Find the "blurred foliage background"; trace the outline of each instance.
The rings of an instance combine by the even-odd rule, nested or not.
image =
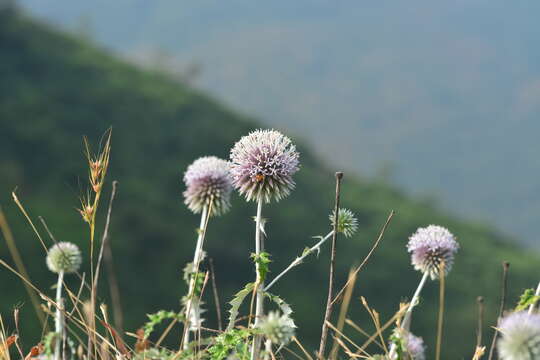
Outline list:
[[[177,77],[224,100],[235,108],[256,115],[268,126],[282,127],[302,136],[316,154],[337,166],[368,176],[381,176],[409,193],[439,200],[439,206],[476,220],[488,221],[529,246],[538,248],[537,224],[540,211],[540,170],[538,134],[540,130],[540,50],[538,46],[540,2],[530,0],[513,3],[503,0],[459,0],[450,2],[381,0],[374,2],[351,0],[277,0],[262,2],[247,0],[210,0],[188,1],[166,0],[95,0],[91,2],[64,0],[17,0],[29,12],[64,29],[92,39],[125,58],[151,68],[167,69],[171,77]]]
[[[119,180],[119,190],[112,217],[111,234],[115,270],[120,280],[121,296],[128,331],[135,331],[145,320],[145,314],[161,309],[178,309],[180,298],[186,290],[182,278],[182,267],[192,257],[198,219],[183,206],[181,176],[189,163],[201,155],[215,155],[225,158],[235,141],[252,130],[262,126],[259,121],[234,111],[210,97],[158,71],[142,70],[114,57],[83,39],[61,33],[23,15],[10,6],[0,9],[0,204],[5,212],[32,279],[42,290],[51,292],[55,277],[46,270],[43,250],[9,194],[15,189],[34,220],[43,215],[57,239],[75,242],[83,248],[88,248],[87,229],[76,210],[78,198],[86,189],[86,167],[81,136],[86,135],[96,143],[107,128],[113,128],[111,160],[108,191],[112,180]],[[358,300],[363,295],[385,320],[398,309],[399,302],[411,296],[421,276],[411,268],[405,248],[408,236],[418,227],[433,223],[446,226],[457,235],[462,247],[447,281],[447,318],[443,348],[447,358],[470,358],[474,348],[476,319],[476,296],[486,297],[485,343],[498,305],[502,260],[510,260],[510,308],[523,288],[536,286],[539,258],[536,253],[518,248],[492,227],[449,215],[428,201],[407,196],[386,182],[371,180],[346,173],[342,191],[342,203],[358,214],[360,232],[352,239],[339,238],[337,284],[344,284],[349,268],[364,258],[391,210],[397,211],[379,248],[359,277],[352,302],[350,317],[369,331],[375,330]],[[314,243],[313,235],[324,235],[331,229],[327,218],[333,206],[334,172],[340,169],[331,161],[322,162],[301,139],[295,139],[301,151],[302,168],[297,177],[297,188],[288,199],[265,208],[268,238],[267,246],[272,255],[271,276],[276,274],[307,246]],[[249,256],[252,249],[255,205],[235,196],[231,213],[211,221],[207,237],[208,255],[213,258],[224,312],[230,296],[255,278]],[[293,306],[300,340],[313,347],[319,336],[327,290],[328,248],[324,248],[318,259],[314,257],[296,269],[273,289]],[[8,271],[0,269],[0,312],[7,317],[15,304],[22,304],[22,340],[27,347],[38,341],[40,330],[21,283]],[[426,339],[429,355],[434,349],[438,285],[430,282],[415,316],[412,330]],[[208,326],[216,326],[213,299],[208,295]],[[1,243],[0,258],[12,263],[6,246]],[[102,286],[100,301],[109,302],[108,286]],[[362,339],[348,329],[347,334],[356,339]]]

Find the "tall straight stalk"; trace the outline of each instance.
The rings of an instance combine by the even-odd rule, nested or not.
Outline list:
[[[439,302],[439,308],[438,323],[437,330],[436,353],[436,360],[440,360],[441,348],[442,340],[443,324],[444,306],[445,282],[444,265],[444,260],[440,265],[439,277],[440,281]]]
[[[261,277],[260,270],[260,265],[258,261],[256,261],[256,305],[254,326],[258,325],[262,316],[264,315],[264,296],[263,292],[264,286],[264,281]],[[256,225],[255,240],[255,246],[256,260],[264,250],[264,245],[262,241],[261,231],[262,221],[262,209],[263,199],[262,196],[258,198],[257,205]],[[251,360],[258,360],[261,343],[261,335],[255,335],[252,346],[251,356]]]
[[[401,326],[404,330],[409,331],[410,327],[412,312],[414,308],[417,304],[422,290],[428,278],[429,274],[427,270],[423,275],[420,282],[406,311],[402,322],[402,326]],[[392,343],[389,353],[389,359],[394,359],[396,355],[396,347],[395,343]]]
[[[320,345],[319,347],[318,358],[322,360],[324,356],[328,331],[328,323],[330,322],[333,306],[333,302],[334,272],[336,253],[336,244],[338,229],[339,204],[340,200],[341,181],[343,177],[343,172],[335,172],[336,182],[335,196],[334,217],[333,221],[334,227],[332,234],[332,242],[329,275],[329,279],[328,294],[324,319],[322,327]]]
[[[62,293],[62,289],[64,274],[63,270],[58,273],[58,279],[56,291],[56,300],[55,298],[57,309],[56,307],[55,320],[55,332],[57,333],[57,337],[55,343],[54,360],[60,360],[61,356],[60,355],[61,345],[64,331],[63,326],[63,316],[62,309],[63,311]]]
[[[402,324],[402,326],[406,331],[410,330],[411,318],[414,307],[418,304],[419,300],[420,294],[427,280],[429,275],[428,272],[425,272],[422,277],[420,282],[414,294],[409,306],[406,311]]]
[[[188,297],[188,301],[186,305],[186,309],[185,318],[186,316],[185,325],[186,329],[184,329],[183,344],[183,348],[185,351],[188,347],[190,335],[189,325],[191,308],[192,308],[197,275],[203,251],[203,247],[205,232],[205,227],[208,214],[208,206],[204,206],[201,215],[198,237],[194,254],[193,263],[193,275],[190,280],[189,284]]]

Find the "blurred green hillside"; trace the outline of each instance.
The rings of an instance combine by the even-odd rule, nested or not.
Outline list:
[[[88,241],[87,228],[74,208],[78,205],[78,197],[85,188],[86,167],[82,149],[82,134],[97,140],[108,127],[113,127],[113,143],[109,180],[119,180],[119,191],[113,212],[111,235],[116,270],[119,277],[127,330],[134,331],[145,319],[145,314],[161,309],[176,309],[184,291],[181,270],[192,255],[198,221],[183,205],[181,176],[189,163],[197,157],[210,154],[227,158],[229,150],[237,139],[260,126],[256,120],[234,112],[216,101],[160,74],[141,70],[116,59],[98,48],[19,15],[5,8],[0,13],[0,203],[5,211],[33,281],[48,292],[55,279],[46,269],[43,252],[36,238],[11,199],[10,193],[14,188],[34,219],[43,215],[57,239],[72,241],[85,248]],[[452,272],[447,279],[447,317],[444,349],[448,358],[470,358],[475,342],[476,296],[484,295],[490,322],[497,307],[501,260],[511,261],[510,297],[513,301],[524,288],[536,286],[540,256],[515,248],[494,229],[451,217],[425,202],[409,198],[384,183],[369,182],[345,174],[341,201],[359,216],[360,233],[351,240],[338,239],[338,284],[343,284],[350,266],[362,261],[391,209],[397,212],[381,245],[359,278],[351,307],[351,316],[366,329],[373,329],[358,300],[362,294],[385,320],[396,310],[400,301],[410,296],[421,276],[411,268],[405,248],[407,238],[417,227],[433,223],[444,225],[457,235],[462,247]],[[274,260],[271,267],[274,275],[313,241],[310,236],[328,233],[330,229],[327,218],[332,206],[335,168],[329,163],[323,164],[301,145],[302,168],[297,177],[297,189],[286,200],[266,207],[268,246]],[[230,214],[211,221],[207,237],[208,253],[214,260],[218,285],[223,303],[246,282],[255,279],[249,257],[252,250],[254,205],[235,196]],[[308,344],[315,344],[318,338],[326,299],[328,251],[325,247],[318,260],[312,257],[273,288],[292,305],[299,328],[299,337]],[[22,285],[11,273],[0,269],[0,312],[6,317],[15,304],[23,303],[23,341],[27,346],[36,342],[40,332]],[[438,285],[429,283],[413,323],[413,330],[427,341],[430,353],[434,348]],[[210,325],[216,324],[213,303],[209,296],[207,317]],[[0,257],[11,262],[6,246],[1,242]],[[107,288],[103,287],[101,300],[108,301]]]
[[[266,126],[283,127],[302,136],[323,159],[363,175],[385,177],[409,193],[440,199],[440,206],[474,219],[492,222],[522,243],[538,249],[537,223],[540,212],[540,143],[537,139],[540,128],[540,57],[538,17],[540,2],[533,0],[521,1],[517,4],[503,0],[432,1],[418,0],[413,2],[385,0],[370,2],[351,0],[279,0],[256,2],[249,0],[201,1],[153,0],[94,0],[90,2],[66,0],[16,0],[25,10],[69,31],[83,34],[121,55],[146,66],[165,68],[241,110],[259,116]]]

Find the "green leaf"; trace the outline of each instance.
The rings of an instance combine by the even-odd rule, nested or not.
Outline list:
[[[265,292],[264,294],[273,302],[278,306],[283,314],[290,317],[290,316],[293,312],[293,311],[290,305],[283,300],[283,299],[276,295],[270,294],[272,293]],[[293,320],[293,324],[296,328],[296,326]]]
[[[535,290],[531,288],[532,289],[526,289],[520,297],[520,299],[515,309],[515,311],[521,311],[526,309],[531,305],[533,305],[540,300],[540,296],[535,295]]]
[[[249,338],[252,333],[250,329],[231,329],[233,330],[228,330],[215,338],[215,343],[207,350],[211,360],[226,360],[229,356],[234,354],[235,359],[244,360],[249,360],[250,354]]]
[[[254,287],[254,283],[248,283],[243,289],[236,293],[233,299],[228,303],[232,306],[229,311],[229,323],[227,327],[227,331],[234,329],[234,324],[238,315],[239,309],[245,298],[249,293],[253,291]]]
[[[259,254],[251,253],[251,257],[256,264],[258,264],[259,272],[259,276],[261,280],[263,283],[269,270],[269,264],[273,261],[271,260],[270,259],[270,254],[266,252],[262,252]]]
[[[147,314],[149,321],[143,326],[144,331],[144,335],[146,339],[154,330],[154,328],[166,319],[175,319],[182,320],[183,316],[172,311],[161,310],[157,312],[152,314]]]
[[[401,336],[400,336],[398,331],[394,331],[390,337],[389,336],[390,343],[391,345],[395,345],[396,349],[396,360],[402,360],[404,359],[404,355],[406,352],[405,345]]]

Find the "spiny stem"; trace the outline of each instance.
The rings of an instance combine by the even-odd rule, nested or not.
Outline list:
[[[316,244],[312,247],[305,251],[301,256],[296,258],[291,264],[272,280],[264,289],[264,291],[268,291],[275,283],[289,271],[293,268],[298,265],[308,256],[315,251],[320,249],[321,246],[333,235],[333,231],[330,232]]]
[[[504,309],[506,300],[507,284],[507,277],[510,263],[504,260],[503,264],[503,270],[501,290],[501,299],[498,317],[497,320],[497,324],[498,324],[502,316]],[[493,356],[497,338],[498,336],[498,330],[494,329],[494,332],[488,358],[488,360],[491,360]]]
[[[261,318],[264,314],[264,296],[263,291],[264,285],[264,281],[261,277],[260,270],[260,265],[258,261],[256,261],[256,283],[255,287],[256,295],[256,305],[254,326],[257,326]],[[261,231],[262,217],[262,209],[263,199],[261,195],[258,200],[257,205],[256,227],[255,238],[255,249],[257,258],[264,250],[264,245],[262,241]],[[253,341],[251,353],[251,360],[258,360],[260,351],[261,341],[260,335],[255,335]]]
[[[528,313],[528,314],[532,314],[533,311],[535,306],[536,302],[534,302],[529,306]],[[540,281],[536,289],[535,293],[535,297],[536,297],[540,296]]]
[[[63,318],[62,307],[63,307],[62,300],[62,287],[64,274],[63,270],[58,273],[58,278],[56,290],[56,296],[55,300],[57,306],[55,314],[55,331],[57,336],[55,343],[54,360],[60,360],[60,352],[61,344],[63,336],[63,321],[62,316]]]
[[[321,334],[321,338],[318,355],[319,360],[324,358],[326,342],[328,331],[328,323],[330,322],[333,306],[333,301],[334,272],[336,253],[336,246],[338,218],[340,197],[340,191],[341,181],[343,177],[343,172],[336,172],[335,176],[336,178],[335,202],[334,211],[334,222],[333,220],[334,227],[333,232],[329,276],[328,296],[327,301],[325,314]]]

